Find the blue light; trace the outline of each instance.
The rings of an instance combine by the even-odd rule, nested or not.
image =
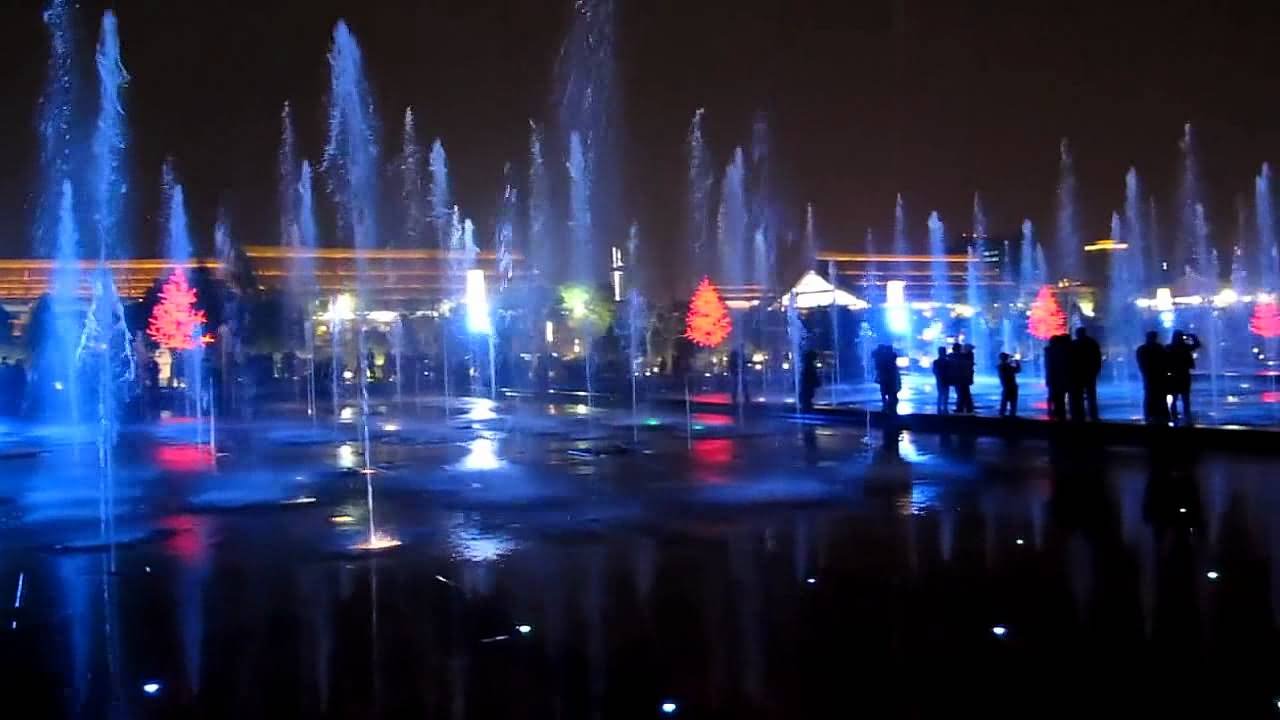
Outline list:
[[[1005,626],[1001,625],[996,625],[991,628],[991,632],[997,637],[1003,637],[1007,634],[1008,630]]]
[[[1173,311],[1161,311],[1159,316],[1162,327],[1166,329],[1171,329],[1173,326],[1175,317]]]
[[[144,693],[149,696],[154,696],[158,694],[162,688],[161,682],[153,681],[148,681],[141,686]]]
[[[466,322],[468,331],[474,334],[492,334],[492,324],[489,314],[489,305],[487,299],[485,277],[482,269],[471,269],[466,272],[465,281],[464,301],[466,305]]]
[[[678,708],[677,703],[670,701],[664,701],[660,706],[662,713],[667,715],[671,715],[675,714]]]
[[[529,625],[525,624],[515,626],[518,632],[523,635],[527,635],[531,633],[533,628]]]

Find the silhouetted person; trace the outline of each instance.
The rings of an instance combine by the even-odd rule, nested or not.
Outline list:
[[[730,383],[729,392],[731,404],[735,406],[742,402],[741,392],[742,386],[742,366],[743,356],[740,348],[730,352],[727,359],[728,371]]]
[[[959,348],[958,357],[958,367],[956,388],[958,412],[969,414],[973,414],[975,410],[972,393],[976,367],[974,347],[970,344],[961,345],[957,344]]]
[[[1167,424],[1169,417],[1169,407],[1167,402],[1169,365],[1167,349],[1158,341],[1158,333],[1149,330],[1146,334],[1146,342],[1138,347],[1136,354],[1137,364],[1143,380],[1143,406],[1144,418],[1147,423],[1160,424]]]
[[[949,368],[950,360],[947,355],[946,346],[938,348],[938,354],[933,363],[931,368],[934,376],[937,393],[937,413],[941,415],[949,414],[950,386]]]
[[[1172,397],[1170,412],[1174,422],[1178,422],[1178,400],[1182,400],[1182,410],[1185,422],[1189,424],[1193,422],[1191,407],[1191,376],[1195,366],[1194,352],[1200,348],[1201,344],[1196,335],[1184,333],[1180,330],[1175,330],[1167,347],[1169,393]]]
[[[1097,383],[1102,365],[1102,354],[1099,344],[1090,336],[1084,326],[1076,329],[1076,336],[1072,342],[1069,368],[1071,376],[1069,389],[1071,416],[1073,420],[1080,421],[1087,419],[1096,421],[1100,418],[1097,403]]]
[[[873,352],[873,360],[876,372],[876,380],[879,388],[882,404],[882,409],[885,413],[896,414],[897,410],[898,396],[901,386],[901,381],[897,361],[897,354],[890,345],[882,344]]]
[[[1045,378],[1048,391],[1048,412],[1050,419],[1062,421],[1067,417],[1066,404],[1071,375],[1070,366],[1071,343],[1068,335],[1063,334],[1051,337],[1045,351]]]
[[[817,365],[818,353],[812,349],[803,353],[799,390],[801,410],[807,413],[813,409],[813,400],[820,382]]]
[[[1008,353],[1002,352],[999,356],[999,363],[997,367],[997,373],[1001,386],[1001,395],[999,415],[1016,417],[1019,391],[1018,387],[1017,376],[1021,371],[1021,361],[1011,357]]]

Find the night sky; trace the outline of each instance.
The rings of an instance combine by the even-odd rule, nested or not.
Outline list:
[[[780,209],[798,230],[805,201],[815,202],[823,246],[855,249],[869,225],[887,246],[895,192],[905,193],[913,237],[922,242],[926,212],[937,208],[952,231],[968,230],[973,191],[982,191],[992,231],[1011,232],[1027,216],[1050,238],[1059,137],[1072,138],[1080,187],[1080,218],[1086,239],[1106,235],[1110,212],[1123,202],[1123,171],[1133,163],[1166,212],[1175,199],[1182,122],[1195,124],[1215,241],[1224,247],[1235,234],[1235,196],[1247,192],[1262,160],[1280,161],[1280,94],[1276,89],[1280,2],[1035,2],[943,0],[619,0],[617,59],[626,214],[639,219],[652,252],[683,242],[686,131],[695,108],[706,107],[706,137],[720,167],[735,145],[748,143],[754,111],[766,111],[772,125]],[[225,204],[241,242],[276,242],[276,160],[281,102],[294,102],[304,153],[317,159],[323,142],[328,46],[333,23],[345,16],[362,45],[390,156],[398,147],[399,118],[406,104],[416,109],[423,144],[440,135],[448,149],[456,198],[487,235],[506,160],[524,168],[529,118],[550,118],[555,59],[572,14],[568,0],[376,0],[227,0],[216,2],[126,0],[117,4],[129,84],[131,199],[138,249],[151,247],[158,231],[146,223],[159,199],[159,165],[171,154],[187,187],[198,244],[209,246],[215,207]],[[3,103],[1,107],[0,252],[26,254],[39,184],[35,123],[48,52],[39,1],[9,0],[0,9]],[[78,12],[82,52],[90,54],[103,3],[85,1]]]

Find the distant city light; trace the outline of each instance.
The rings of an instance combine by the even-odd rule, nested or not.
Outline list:
[[[815,577],[808,577],[805,581],[809,584],[816,584],[817,580]]]
[[[678,708],[677,703],[670,701],[665,701],[659,706],[662,713],[669,715],[675,714]]]
[[[554,342],[555,334],[554,323],[550,320],[546,320],[544,328],[544,339],[547,344],[551,344]]]
[[[330,303],[329,311],[322,316],[323,319],[330,320],[350,320],[355,318],[355,301],[352,295],[348,293],[343,293],[334,297]]]
[[[1007,635],[1008,630],[1005,626],[1001,625],[996,625],[991,628],[991,632],[997,637],[1003,637]]]
[[[523,635],[527,635],[531,633],[533,629],[532,626],[526,624],[516,625],[516,630]]]
[[[466,322],[468,331],[474,334],[490,334],[492,330],[492,323],[490,318],[484,273],[482,269],[471,269],[466,272],[464,299],[466,306]]]
[[[1217,580],[1220,576],[1218,572],[1213,570],[1211,570],[1206,573],[1207,578],[1212,581]]]
[[[897,335],[906,335],[910,333],[910,319],[905,297],[905,280],[891,280],[886,283],[885,317],[887,326],[890,332]]]
[[[1016,545],[1020,546],[1025,544],[1025,541],[1021,538],[1017,538],[1015,541]]]
[[[162,688],[162,684],[156,681],[150,681],[143,683],[141,687],[144,693],[149,696],[154,696],[158,694]]]

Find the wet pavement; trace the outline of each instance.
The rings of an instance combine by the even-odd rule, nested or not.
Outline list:
[[[1000,716],[1063,716],[1110,711],[1274,717],[1279,696],[1280,460],[1162,448],[1157,452],[886,432],[706,414],[608,412],[578,406],[458,402],[446,421],[438,404],[386,410],[373,423],[369,474],[354,424],[316,423],[288,414],[218,422],[217,458],[194,440],[209,430],[175,419],[125,431],[109,483],[96,468],[96,449],[55,431],[3,427],[0,457],[0,687],[19,717],[357,717],[558,718],[941,716],[973,711]],[[370,486],[376,535],[401,544],[368,552]]]

